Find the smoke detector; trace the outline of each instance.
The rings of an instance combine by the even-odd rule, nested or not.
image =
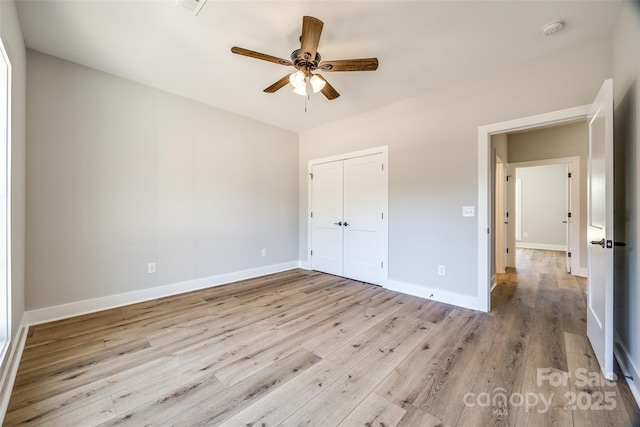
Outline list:
[[[200,11],[206,2],[206,0],[176,0],[176,4],[182,7],[191,13],[195,15],[197,15]]]
[[[554,22],[550,22],[543,26],[540,30],[542,34],[546,36],[550,36],[555,34],[559,32],[563,29],[565,25],[565,21],[552,21]]]

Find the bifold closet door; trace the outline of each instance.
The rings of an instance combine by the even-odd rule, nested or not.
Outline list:
[[[312,171],[312,215],[311,219],[312,241],[311,268],[315,270],[376,284],[382,284],[385,276],[386,247],[384,210],[386,205],[387,185],[381,154],[372,155],[314,165]]]

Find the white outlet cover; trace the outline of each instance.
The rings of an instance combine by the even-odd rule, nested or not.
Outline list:
[[[475,215],[475,206],[463,206],[462,211],[463,218],[464,217],[474,217]]]

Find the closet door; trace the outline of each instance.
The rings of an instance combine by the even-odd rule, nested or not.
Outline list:
[[[387,195],[387,182],[382,159],[382,153],[345,160],[344,164],[343,251],[343,276],[370,283],[381,284],[386,276],[386,239],[385,214]]]
[[[312,247],[311,266],[313,270],[343,276],[343,160],[334,162],[314,165],[312,169],[312,215],[311,219],[312,233]]]

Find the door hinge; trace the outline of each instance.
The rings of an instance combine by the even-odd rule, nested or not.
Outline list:
[[[309,173],[311,181],[312,179],[313,181],[313,173]]]
[[[381,166],[381,170],[384,171],[384,163],[382,163]]]
[[[506,248],[506,252],[508,255],[509,251],[509,248]]]
[[[508,182],[510,178],[510,177],[508,174],[506,177],[506,181]]]
[[[311,212],[310,215],[311,218],[313,218],[313,212]]]
[[[311,250],[310,253],[311,256],[313,256],[313,250]]]
[[[385,268],[382,266],[384,265],[382,261],[381,263],[381,268]]]
[[[571,252],[568,252],[567,255],[567,257],[571,258],[572,255]]]
[[[568,174],[568,178],[571,178],[572,177],[572,173],[570,171]]]
[[[506,216],[508,219],[509,215],[509,212],[506,212]]]
[[[568,212],[568,218],[571,218],[572,216],[571,212]]]
[[[381,215],[381,219],[384,219],[384,214],[382,211]]]

